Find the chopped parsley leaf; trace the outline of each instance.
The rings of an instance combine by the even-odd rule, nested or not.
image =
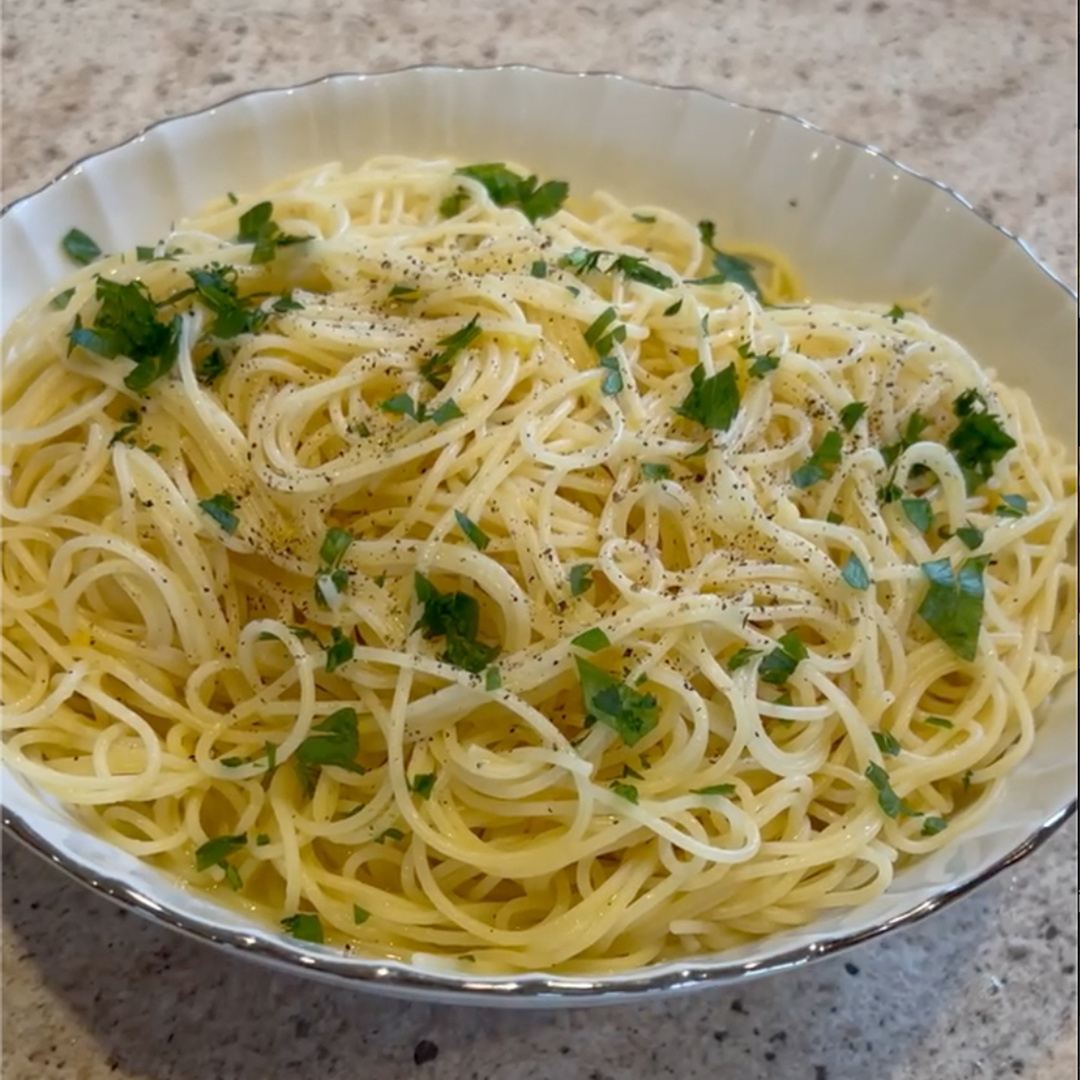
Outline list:
[[[618,359],[612,355],[600,359],[599,366],[606,371],[601,382],[601,392],[606,396],[613,396],[624,390],[624,382],[620,365]]]
[[[272,261],[279,247],[309,241],[312,237],[290,236],[282,233],[280,227],[272,220],[273,206],[271,202],[265,201],[257,204],[240,216],[238,225],[239,229],[237,240],[241,243],[253,243],[250,259],[251,264],[260,264]]]
[[[80,346],[107,359],[125,356],[134,361],[136,366],[125,376],[124,383],[128,388],[140,393],[171,370],[176,361],[179,341],[180,317],[176,316],[168,323],[158,322],[156,305],[146,285],[139,280],[123,285],[99,276],[94,293],[100,305],[93,326],[84,326],[78,314],[68,335],[69,349]]]
[[[477,674],[488,667],[500,650],[496,647],[484,645],[476,637],[479,625],[479,604],[475,598],[463,592],[441,593],[421,573],[415,573],[414,580],[416,598],[423,606],[423,611],[413,630],[422,629],[425,640],[443,637],[447,639],[447,649],[439,659]]]
[[[879,806],[884,813],[891,818],[897,818],[901,816],[921,816],[918,811],[913,810],[896,794],[891,785],[889,776],[886,770],[876,763],[870,763],[865,770],[865,776],[877,791]]]
[[[967,524],[957,529],[955,535],[971,550],[975,550],[983,543],[984,537],[984,533],[976,527]]]
[[[868,589],[871,583],[869,575],[861,560],[853,553],[849,553],[848,557],[841,571],[842,578],[848,585],[857,590],[864,591]]]
[[[380,844],[384,844],[388,841],[399,841],[404,839],[404,833],[396,827],[390,827],[385,830],[374,838],[374,842]]]
[[[872,732],[873,738],[878,748],[882,754],[890,756],[900,755],[902,747],[898,740],[890,733],[879,731]]]
[[[572,644],[592,652],[599,651],[610,646],[610,640],[604,631],[598,627],[588,629],[570,640]]]
[[[641,464],[641,472],[645,479],[652,482],[659,482],[669,478],[671,474],[671,468],[666,464],[645,462]]]
[[[501,688],[502,684],[502,678],[498,667],[490,666],[485,673],[485,689],[491,693]]]
[[[961,658],[970,661],[975,659],[984,603],[983,572],[988,560],[986,556],[966,560],[955,574],[948,558],[921,564],[921,568],[930,584],[918,610],[918,614],[936,634]]]
[[[316,575],[314,589],[315,599],[320,607],[336,607],[335,598],[345,591],[348,585],[348,572],[343,568],[337,568],[328,571],[324,568]]]
[[[423,800],[429,799],[433,791],[437,774],[431,773],[419,774],[413,777],[410,786],[413,793]]]
[[[792,473],[791,479],[793,484],[800,489],[805,489],[820,481],[828,479],[832,474],[833,468],[842,458],[842,437],[838,431],[833,430],[826,433],[819,445],[805,462]]]
[[[593,584],[591,577],[592,568],[591,564],[583,563],[572,567],[569,573],[569,581],[572,596],[576,597],[587,591]]]
[[[734,784],[728,783],[712,785],[699,789],[691,789],[691,793],[708,796],[730,796],[735,794],[736,788]]]
[[[455,173],[477,181],[485,187],[493,202],[500,207],[517,207],[532,222],[551,216],[560,210],[569,193],[569,185],[563,181],[548,181],[538,186],[538,178],[534,175],[522,177],[500,163],[485,163],[458,168]]]
[[[586,344],[593,348],[597,348],[598,344],[604,337],[605,332],[610,325],[618,319],[618,313],[614,307],[609,306],[587,327],[583,334]]]
[[[354,904],[353,907],[353,920],[355,925],[361,925],[369,919],[370,913],[359,906]]]
[[[442,218],[449,218],[457,216],[469,202],[468,192],[463,187],[457,187],[455,191],[443,198],[439,206],[439,213]]]
[[[919,497],[917,498],[900,498],[901,508],[908,521],[919,531],[925,533],[930,529],[933,521],[933,510],[930,501],[925,498]]]
[[[995,515],[1001,517],[1018,518],[1024,516],[1028,511],[1028,501],[1024,496],[1017,494],[1002,494],[1000,498],[1000,503],[995,509]]]
[[[331,569],[338,565],[355,538],[347,531],[336,527],[332,527],[326,532],[320,548],[320,560],[324,567]]]
[[[269,835],[264,833],[261,833],[256,836],[256,846],[266,846],[271,843],[271,839]]]
[[[231,855],[247,844],[246,832],[241,834],[221,836],[209,840],[198,847],[195,853],[195,864],[197,872],[202,872],[214,866],[223,866]]]
[[[226,532],[234,535],[239,525],[239,519],[233,511],[237,509],[237,501],[227,493],[220,493],[203,500],[199,500],[198,507],[209,516]]]
[[[628,279],[660,289],[671,289],[675,284],[675,280],[648,264],[643,257],[600,250],[591,251],[579,246],[559,260],[559,265],[579,272],[620,273]],[[611,260],[605,269],[600,267],[600,259],[609,256]]]
[[[632,803],[637,804],[639,800],[639,796],[637,788],[633,785],[624,783],[620,781],[616,781],[611,784],[611,790],[617,795],[627,800]]]
[[[400,393],[380,403],[379,407],[382,411],[397,415],[407,415],[419,421],[426,419],[426,408],[422,403],[418,406],[411,396],[406,393]]]
[[[928,725],[944,729],[954,729],[953,722],[944,717],[934,716],[929,716],[924,718],[922,722]]]
[[[455,357],[481,335],[482,329],[478,324],[479,315],[474,315],[467,324],[455,332],[437,341],[438,345],[443,346],[441,351],[424,361],[420,368],[421,375],[430,383],[438,389],[442,389],[446,384],[446,379],[452,367]]]
[[[727,663],[728,672],[737,670],[748,663],[753,657],[760,654],[762,650],[747,647],[743,647],[736,651],[732,656]]]
[[[905,310],[897,304],[894,304],[885,315],[895,324],[902,318],[904,318],[906,314]]]
[[[388,294],[388,299],[414,299],[418,296],[420,291],[419,287],[405,283],[400,283],[392,286]]]
[[[947,444],[964,473],[970,492],[991,477],[995,464],[1018,444],[1005,430],[1000,420],[989,412],[985,398],[976,389],[970,389],[957,397],[953,403],[953,411],[958,420],[958,425],[948,437]]]
[[[101,249],[95,241],[85,233],[76,228],[71,228],[63,238],[61,243],[65,252],[72,261],[81,266],[86,266],[100,258],[103,254]]]
[[[207,355],[195,370],[196,379],[203,385],[211,385],[227,368],[227,362],[220,349],[215,348]]]
[[[851,432],[867,410],[868,406],[866,402],[857,401],[853,401],[844,406],[841,410],[839,415],[841,424],[845,431]]]
[[[271,310],[276,313],[281,314],[291,311],[302,310],[304,309],[302,304],[293,298],[293,290],[290,289],[275,301],[271,306]]]
[[[729,428],[739,408],[740,396],[734,365],[730,365],[721,371],[706,378],[703,365],[698,364],[691,373],[691,390],[675,412],[685,418],[699,423],[709,430],[725,431]]]
[[[617,732],[627,745],[633,745],[656,726],[658,719],[658,703],[653,695],[640,693],[580,657],[574,657],[582,687],[587,717],[603,723]]]
[[[331,642],[325,649],[325,669],[327,673],[332,673],[345,663],[351,660],[354,656],[355,646],[352,639],[344,634],[338,627],[333,627],[331,631]]]
[[[440,405],[430,413],[430,418],[435,424],[440,426],[454,419],[462,418],[465,415],[455,401],[451,398]]]
[[[758,673],[761,679],[773,685],[783,685],[794,672],[799,662],[809,656],[806,648],[796,631],[791,631],[780,637],[777,647],[765,655],[759,666]]]
[[[454,515],[459,526],[466,537],[477,549],[483,551],[489,546],[490,539],[483,530],[461,511],[455,510]]]
[[[649,224],[655,223],[657,219],[655,215],[636,212],[632,212],[631,216],[636,221],[640,223]]]
[[[351,707],[344,707],[328,715],[321,723],[312,725],[306,738],[300,743],[295,752],[298,775],[306,791],[314,791],[315,780],[323,766],[335,766],[354,773],[363,774],[365,769],[355,761],[359,748],[358,719],[356,711]]]
[[[321,944],[325,942],[321,921],[316,914],[300,913],[281,919],[281,925],[290,935],[299,940]]]
[[[925,836],[935,836],[947,827],[947,821],[943,818],[936,816],[927,816],[921,825],[921,834]]]
[[[542,260],[536,260],[531,264],[530,271],[530,275],[535,278],[542,279],[547,277],[548,269],[547,263]]]
[[[753,273],[753,267],[748,261],[725,253],[715,247],[715,225],[709,221],[700,221],[699,226],[699,233],[704,244],[712,250],[714,274],[698,282],[708,284],[730,282],[735,283],[753,295],[759,302],[763,299],[761,291]]]
[[[681,297],[665,309],[662,314],[666,317],[677,315],[680,311],[683,305],[683,299]]]

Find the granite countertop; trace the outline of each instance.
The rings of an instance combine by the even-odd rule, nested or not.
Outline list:
[[[1076,819],[1035,855],[935,918],[805,970],[719,991],[638,1006],[557,1012],[495,1013],[395,1002],[333,989],[240,963],[126,913],[84,891],[10,841],[3,850],[3,1075],[6,1080],[350,1080],[719,1079],[863,1080],[1066,1079],[1077,1070]],[[3,202],[33,190],[72,160],[125,138],[155,119],[198,108],[246,89],[294,83],[338,70],[381,70],[422,62],[482,64],[524,62],[568,70],[614,70],[660,82],[703,86],[742,101],[799,113],[835,133],[878,145],[913,167],[954,185],[990,218],[1022,235],[1059,276],[1076,283],[1076,9],[1072,0],[726,0],[485,2],[478,0],[253,0],[241,5],[205,0],[5,0],[3,11]]]

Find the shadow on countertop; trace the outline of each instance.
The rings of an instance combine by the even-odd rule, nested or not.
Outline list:
[[[8,1080],[100,1080],[401,1080],[634,1080],[638,1078],[839,1080],[1023,1076],[1045,1076],[1067,1044],[1076,1009],[1076,909],[1071,905],[1076,846],[1075,820],[1015,872],[925,922],[804,970],[749,982],[743,987],[636,1005],[561,1011],[489,1011],[408,1003],[346,991],[228,959],[214,950],[133,916],[79,887],[11,840],[4,843],[4,1077]]]

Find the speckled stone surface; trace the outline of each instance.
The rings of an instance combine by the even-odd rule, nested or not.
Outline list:
[[[1077,1070],[1076,827],[1073,821],[1042,850],[990,885],[926,922],[801,972],[753,982],[736,992],[715,992],[629,1008],[502,1014],[384,1001],[225,961],[213,951],[143,922],[78,889],[36,858],[8,842],[3,853],[3,1075],[6,1080],[402,1080],[651,1080],[662,1077],[755,1080],[955,1080],[1000,1077],[1064,1080]],[[337,70],[382,70],[422,62],[481,64],[524,62],[568,70],[615,70],[660,82],[701,85],[741,101],[796,112],[841,135],[876,144],[909,165],[952,184],[997,222],[1021,234],[1060,277],[1076,282],[1076,6],[1069,0],[727,0],[482,2],[478,0],[248,0],[5,0],[3,7],[3,201],[31,192],[73,159],[126,138],[154,119],[195,109],[243,90],[298,82]]]

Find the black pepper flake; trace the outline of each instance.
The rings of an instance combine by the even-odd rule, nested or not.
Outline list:
[[[420,1066],[435,1060],[439,1052],[439,1048],[437,1044],[427,1039],[422,1039],[415,1045],[413,1057],[415,1065]]]

